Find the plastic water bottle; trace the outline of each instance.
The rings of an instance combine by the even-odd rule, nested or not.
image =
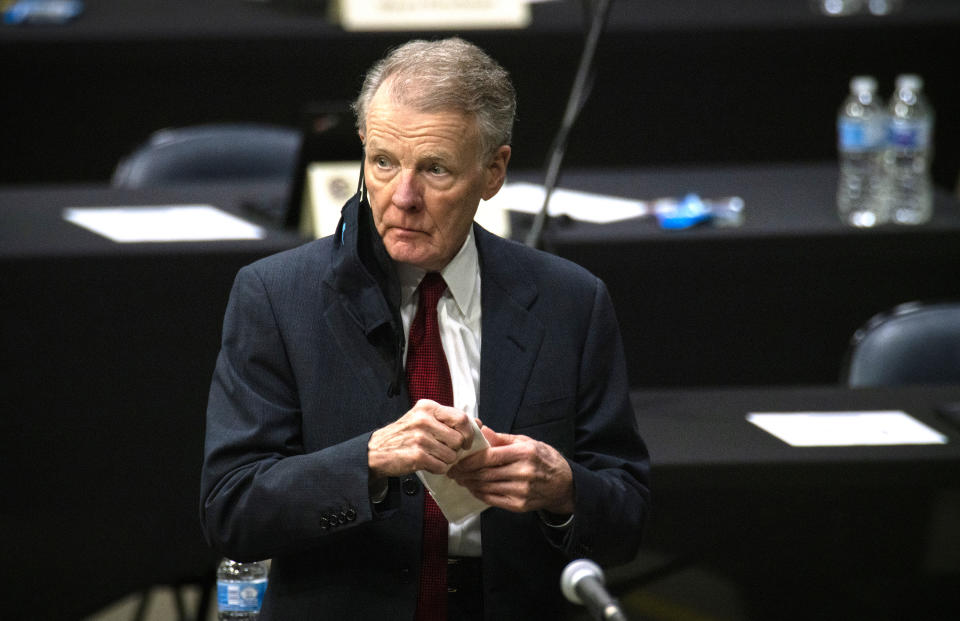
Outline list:
[[[904,0],[811,0],[814,10],[828,16],[849,16],[866,11],[875,16],[884,16],[892,14],[900,10]]]
[[[889,218],[886,183],[883,165],[884,148],[887,130],[886,115],[882,104],[877,97],[877,81],[869,76],[854,76],[850,82],[850,92],[840,108],[837,118],[838,156],[841,163],[837,193],[837,208],[840,219],[851,225],[859,227],[870,227],[886,222]]]
[[[868,0],[866,4],[867,5],[867,9],[872,15],[881,16],[890,15],[898,11],[902,8],[903,0]]]
[[[812,0],[812,5],[824,15],[833,16],[843,16],[852,15],[859,12],[863,6],[865,0]]]
[[[893,221],[900,224],[919,224],[929,221],[933,212],[933,193],[930,169],[933,152],[933,136],[934,114],[922,94],[923,82],[919,76],[911,74],[897,76],[895,91],[891,97],[889,107],[889,123],[887,135],[887,147],[884,160],[886,173],[890,186],[890,211]]]
[[[226,620],[235,621],[241,620],[245,621],[258,619],[259,613],[267,586],[267,564],[263,561],[243,563],[224,558],[218,567],[217,574],[218,620],[222,621]]]

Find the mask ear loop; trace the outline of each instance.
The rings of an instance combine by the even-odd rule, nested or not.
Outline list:
[[[364,176],[365,154],[365,147],[362,146],[359,177],[357,187],[357,194],[361,203],[366,198],[366,190]]]
[[[364,176],[365,148],[362,147],[360,165],[360,169],[357,187],[356,196],[358,201],[358,205],[363,203],[366,192]],[[345,220],[341,219],[340,236],[341,245],[343,244],[347,225]]]

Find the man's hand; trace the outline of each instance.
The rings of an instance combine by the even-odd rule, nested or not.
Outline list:
[[[490,505],[516,512],[542,510],[561,515],[574,513],[574,499],[572,472],[565,458],[552,446],[525,436],[497,433],[484,426],[481,431],[489,443],[489,448],[466,457],[449,470],[448,475],[460,484],[469,489],[474,496]]]
[[[395,422],[375,431],[368,442],[368,461],[372,478],[403,476],[418,470],[424,470],[436,474],[444,474],[454,462],[459,450],[469,448],[472,442],[473,433],[469,418],[463,411],[441,405],[433,401],[421,399],[405,414]]]

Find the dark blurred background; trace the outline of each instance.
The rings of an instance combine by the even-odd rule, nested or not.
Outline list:
[[[824,16],[810,0],[616,0],[597,57],[598,72],[593,92],[569,144],[568,165],[641,165],[822,160],[835,157],[835,116],[852,74],[874,74],[886,98],[898,72],[923,75],[929,100],[937,111],[935,177],[940,186],[954,188],[960,163],[960,115],[954,114],[960,94],[954,63],[960,56],[960,4],[954,0],[907,0],[894,15]],[[364,70],[389,47],[416,35],[430,37],[449,33],[348,33],[324,20],[325,3],[224,0],[103,0],[87,2],[87,11],[71,25],[0,28],[0,73],[2,80],[0,183],[108,180],[117,160],[158,128],[216,121],[257,121],[297,126],[311,103],[352,99]],[[534,3],[532,26],[525,30],[460,32],[499,59],[514,76],[520,99],[513,167],[541,167],[573,78],[583,36],[583,6],[577,1]]]

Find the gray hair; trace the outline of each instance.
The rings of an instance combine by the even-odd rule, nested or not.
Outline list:
[[[358,128],[362,134],[366,132],[366,117],[369,104],[380,87],[386,84],[394,101],[424,112],[455,110],[473,116],[476,120],[482,155],[490,155],[501,145],[510,145],[516,105],[515,91],[507,71],[477,46],[457,37],[437,41],[413,40],[393,50],[369,69],[359,95],[353,105]]]

